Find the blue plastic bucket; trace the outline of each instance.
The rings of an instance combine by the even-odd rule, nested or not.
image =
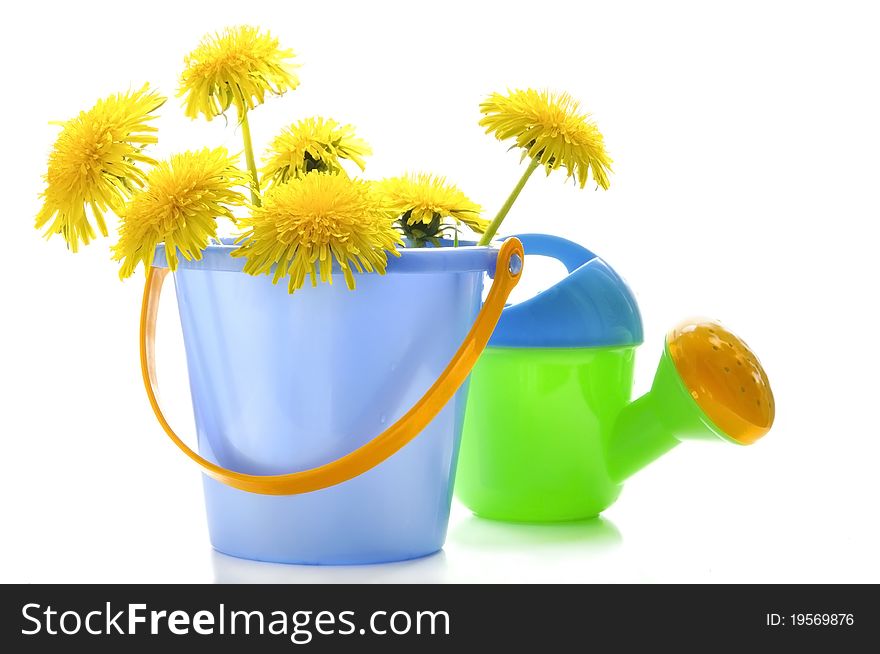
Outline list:
[[[285,284],[273,285],[269,276],[255,277],[242,273],[243,259],[230,257],[230,244],[209,246],[200,261],[181,261],[174,277],[188,367],[199,453],[212,464],[247,475],[281,475],[323,466],[360,448],[396,421],[429,390],[469,333],[480,308],[485,273],[494,274],[498,248],[474,247],[403,250],[400,258],[390,258],[386,275],[358,274],[356,291],[349,291],[342,282],[307,286],[289,296]],[[206,475],[203,483],[212,546],[225,554],[263,561],[316,564],[366,564],[422,557],[441,549],[445,539],[467,393],[466,381],[418,436],[380,464],[347,481],[319,490],[293,495],[263,495],[231,487]],[[158,248],[153,267],[167,268],[164,249]]]

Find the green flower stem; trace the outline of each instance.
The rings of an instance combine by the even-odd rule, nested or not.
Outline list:
[[[538,159],[533,158],[524,172],[522,176],[477,244],[482,246],[488,245],[496,233],[499,227],[522,190],[532,173],[536,170],[539,165]]]
[[[258,176],[253,149],[247,109],[245,108],[242,112],[240,118],[240,123],[243,137],[245,154],[247,165],[252,177],[251,192],[252,203],[256,206],[261,206]]]

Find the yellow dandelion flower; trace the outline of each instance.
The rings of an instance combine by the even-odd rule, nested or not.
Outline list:
[[[528,89],[509,91],[507,95],[493,93],[479,106],[483,117],[478,123],[500,140],[515,139],[514,147],[523,148],[522,159],[530,158],[530,162],[521,178],[479,241],[479,245],[488,245],[530,176],[538,166],[543,165],[548,176],[556,168],[565,167],[568,177],[575,178],[582,189],[590,176],[603,190],[609,187],[608,174],[611,170],[612,160],[606,151],[603,136],[588,114],[582,113],[578,102],[568,94]]]
[[[246,205],[245,196],[235,188],[248,184],[248,175],[237,168],[225,147],[173,155],[153,168],[147,176],[145,189],[136,193],[122,212],[118,243],[113,248],[114,259],[122,262],[120,278],[131,276],[140,262],[145,268],[151,266],[157,244],[165,242],[168,265],[172,271],[177,268],[179,254],[188,260],[199,260],[210,238],[216,238],[218,217],[222,216],[235,221],[230,207]]]
[[[310,275],[312,287],[319,281],[332,283],[334,259],[342,271],[349,289],[355,289],[353,270],[384,274],[387,262],[387,252],[399,257],[396,247],[402,241],[371,183],[336,174],[315,172],[274,187],[267,193],[261,207],[255,207],[251,216],[239,221],[249,229],[239,238],[240,247],[231,254],[246,257],[244,271],[252,275],[269,274],[274,266],[273,284],[288,275],[288,292],[292,293],[303,286],[306,275]]]
[[[427,241],[439,246],[439,238],[445,235],[445,231],[463,223],[476,233],[483,233],[490,223],[480,217],[481,207],[468,198],[459,188],[446,182],[446,178],[424,173],[411,174],[385,179],[377,185],[384,202],[395,218],[400,228],[416,247],[423,247]],[[446,220],[452,219],[451,226]]]
[[[479,123],[500,140],[515,139],[515,145],[524,149],[523,158],[530,157],[545,167],[547,173],[564,166],[569,177],[575,177],[583,189],[591,172],[596,183],[604,189],[609,187],[608,174],[612,161],[605,149],[604,139],[596,124],[580,111],[579,103],[567,93],[555,94],[547,91],[527,90],[513,90],[506,95],[494,93],[480,106],[483,117]]]
[[[266,162],[262,170],[262,184],[275,184],[287,182],[291,177],[298,177],[313,171],[339,173],[345,172],[341,164],[342,160],[350,160],[358,166],[362,172],[365,168],[365,157],[373,153],[367,143],[355,136],[354,129],[351,125],[339,125],[335,120],[321,117],[314,117],[301,120],[284,129],[273,141],[267,153]]]
[[[269,34],[251,26],[236,26],[204,37],[199,46],[185,58],[185,67],[180,80],[179,96],[184,97],[185,114],[192,119],[202,114],[209,120],[223,113],[234,104],[240,116],[264,102],[266,94],[280,95],[299,86],[299,80],[293,71],[297,66],[291,62],[295,55],[292,50],[280,48],[278,40]]]
[[[113,95],[98,101],[92,108],[61,124],[62,130],[53,147],[45,177],[46,187],[41,196],[44,201],[35,221],[36,228],[41,229],[48,223],[46,237],[60,232],[72,251],[77,253],[80,242],[87,246],[96,236],[86,210],[88,206],[101,235],[108,236],[104,213],[118,209],[144,181],[144,173],[138,165],[154,165],[155,161],[143,153],[144,147],[157,142],[156,128],[147,123],[155,117],[154,113],[166,100],[145,84],[140,90]]]

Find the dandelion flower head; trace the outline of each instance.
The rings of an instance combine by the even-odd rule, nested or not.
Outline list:
[[[569,177],[575,177],[583,189],[590,175],[603,190],[609,187],[608,175],[612,161],[605,148],[604,137],[589,116],[580,110],[579,103],[568,94],[527,89],[510,91],[505,95],[493,92],[480,106],[483,117],[479,123],[500,140],[514,139],[516,146],[523,149],[523,158],[529,157],[545,167],[547,173],[564,166]]]
[[[236,221],[231,208],[247,204],[240,188],[248,184],[249,176],[237,168],[233,159],[224,147],[173,155],[153,168],[147,176],[145,189],[136,193],[123,211],[118,243],[113,248],[114,259],[122,262],[120,277],[124,278],[133,274],[138,263],[143,263],[145,268],[151,266],[157,244],[164,242],[169,269],[176,270],[179,254],[188,260],[199,260],[210,238],[217,238],[217,217],[224,217]]]
[[[92,108],[65,122],[51,152],[45,177],[46,187],[42,194],[43,204],[36,218],[35,227],[40,230],[47,225],[46,237],[60,232],[73,252],[78,251],[80,243],[87,245],[96,237],[95,228],[89,218],[89,211],[101,235],[108,236],[105,213],[118,210],[137,188],[143,186],[145,174],[141,166],[149,166],[157,163],[143,152],[146,146],[157,142],[156,128],[148,123],[156,117],[154,113],[166,99],[145,85],[139,90],[116,94],[98,101]]]
[[[224,113],[234,104],[239,116],[264,102],[267,94],[278,95],[297,88],[299,80],[293,70],[298,66],[292,62],[295,56],[292,50],[281,48],[277,38],[254,27],[245,25],[227,28],[223,31],[205,36],[197,48],[186,56],[178,95],[184,98],[185,114],[192,119],[202,114],[209,120]]]
[[[371,183],[338,174],[314,172],[274,187],[267,192],[260,207],[255,207],[251,216],[240,221],[247,229],[239,239],[240,247],[232,255],[246,257],[244,271],[254,275],[269,274],[274,266],[273,284],[288,276],[288,291],[292,293],[303,286],[308,274],[314,287],[318,281],[331,283],[334,263],[340,267],[349,289],[355,289],[354,271],[385,273],[388,253],[399,257],[396,247],[402,241]]]

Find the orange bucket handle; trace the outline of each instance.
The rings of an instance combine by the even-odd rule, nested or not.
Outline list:
[[[418,435],[444,407],[466,379],[487,344],[504,308],[507,298],[520,279],[524,257],[523,246],[517,238],[510,238],[503,243],[498,254],[494,279],[486,300],[464,341],[438,379],[414,405],[397,421],[380,434],[357,449],[334,461],[311,469],[280,475],[253,475],[232,471],[209,461],[187,446],[170,426],[159,405],[156,392],[155,337],[159,298],[168,269],[152,267],[147,272],[140,321],[140,356],[143,381],[150,404],[161,426],[172,441],[210,477],[239,490],[268,495],[289,495],[307,493],[343,483],[373,468],[391,456]]]

